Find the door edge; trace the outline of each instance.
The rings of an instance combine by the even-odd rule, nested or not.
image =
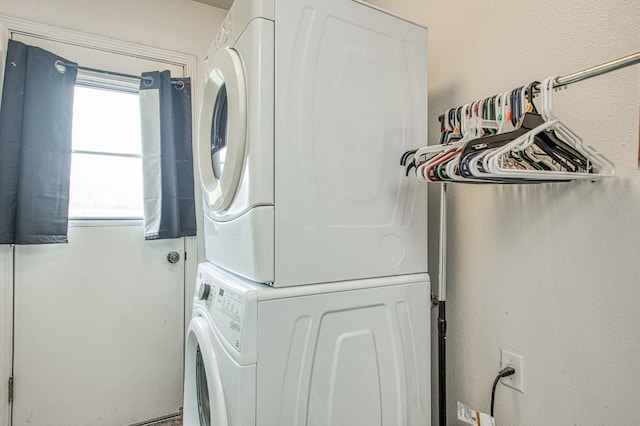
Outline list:
[[[13,374],[13,312],[14,268],[14,246],[8,245],[0,245],[0,348],[2,348],[0,354],[0,365],[2,382],[0,384],[0,425],[5,426],[11,426],[12,404],[9,400],[9,381]]]

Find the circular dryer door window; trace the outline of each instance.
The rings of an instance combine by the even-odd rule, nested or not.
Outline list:
[[[236,194],[242,174],[244,163],[247,128],[247,96],[241,59],[236,51],[230,48],[224,48],[217,51],[210,60],[210,65],[205,86],[201,110],[198,152],[198,159],[201,182],[205,196],[209,204],[209,208],[215,211],[223,211],[228,209]]]
[[[211,130],[211,159],[214,177],[217,179],[221,178],[226,157],[228,134],[228,107],[226,87],[225,83],[223,83],[218,93],[214,106]]]

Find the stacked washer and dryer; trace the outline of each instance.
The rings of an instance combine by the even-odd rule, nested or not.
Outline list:
[[[430,287],[427,272],[426,191],[413,180],[404,179],[397,161],[400,153],[426,142],[427,30],[358,0],[235,0],[205,58],[206,81],[201,109],[198,149],[203,198],[206,263],[199,265],[185,357],[184,426],[425,425],[430,423]]]

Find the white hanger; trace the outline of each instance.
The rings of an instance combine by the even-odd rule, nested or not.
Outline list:
[[[553,180],[594,179],[601,177],[613,175],[614,167],[612,163],[601,154],[583,142],[581,138],[571,130],[554,115],[552,108],[552,98],[553,84],[557,77],[546,78],[541,85],[542,113],[545,122],[522,136],[492,152],[486,159],[486,163],[489,172],[497,177],[546,181]],[[522,151],[535,144],[535,136],[546,130],[552,130],[566,143],[574,148],[592,163],[594,173],[582,172],[572,172],[557,170],[519,170],[505,167],[504,158],[510,151],[515,152]]]

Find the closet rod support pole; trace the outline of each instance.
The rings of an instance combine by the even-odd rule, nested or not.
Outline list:
[[[447,232],[447,207],[446,202],[447,184],[443,183],[441,186],[440,197],[440,218],[439,241],[439,272],[438,297],[440,301],[446,301],[446,266]]]
[[[564,76],[558,77],[554,83],[554,87],[560,87],[593,77],[597,76],[635,64],[640,63],[640,52],[629,55],[595,66]]]
[[[446,335],[447,331],[446,316],[446,267],[447,263],[446,259],[447,255],[447,199],[446,195],[447,189],[447,183],[441,184],[440,211],[439,253],[439,288],[438,292],[439,300],[438,304],[439,308],[438,317],[438,396],[439,426],[447,426],[447,409],[446,386]]]

